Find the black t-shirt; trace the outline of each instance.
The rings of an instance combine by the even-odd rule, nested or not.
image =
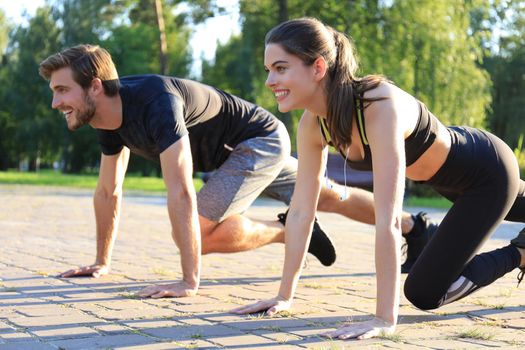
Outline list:
[[[215,88],[190,80],[154,75],[138,75],[121,78],[120,96],[122,100],[122,124],[117,130],[97,130],[102,152],[106,155],[113,155],[119,153],[125,145],[134,153],[158,162],[159,154],[185,135],[189,134],[194,167],[194,171],[210,171],[219,167],[227,158],[231,150],[239,143],[250,138],[266,136],[276,130],[278,121],[273,115],[260,107]]]

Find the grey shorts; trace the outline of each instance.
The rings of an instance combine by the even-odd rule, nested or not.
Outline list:
[[[211,176],[197,195],[198,209],[200,215],[214,222],[220,222],[232,215],[240,214],[246,211],[249,207],[262,192],[272,197],[289,204],[293,193],[296,178],[297,166],[297,160],[290,156],[290,143],[289,136],[283,124],[279,123],[278,129],[268,136],[249,139],[237,145],[228,158]]]

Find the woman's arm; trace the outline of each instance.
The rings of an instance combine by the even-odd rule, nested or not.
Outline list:
[[[373,165],[374,194],[376,223],[375,256],[377,287],[376,317],[392,325],[397,323],[399,303],[400,281],[400,252],[401,230],[401,218],[405,176],[405,157],[403,124],[400,119],[399,107],[394,94],[390,95],[388,99],[372,103],[367,111],[366,124],[366,131],[372,154]]]
[[[399,117],[399,110],[401,106],[396,106],[397,100],[390,87],[383,85],[372,92],[387,99],[371,103],[365,110],[365,130],[372,153],[376,226],[375,249],[375,258],[377,285],[376,300],[376,314],[373,319],[365,322],[347,324],[334,331],[322,334],[327,337],[344,339],[353,338],[364,339],[374,337],[384,333],[392,333],[397,323],[399,304],[400,280],[400,258],[401,218],[405,168],[404,137],[403,124]]]
[[[289,300],[293,298],[309,243],[322,181],[326,158],[322,153],[327,151],[319,127],[316,116],[306,110],[299,123],[297,136],[298,166],[297,178],[285,228],[285,258],[281,284],[279,291],[279,296]]]
[[[294,192],[286,222],[285,233],[285,258],[280,289],[277,297],[269,300],[262,301],[235,309],[231,312],[243,314],[256,312],[264,310],[270,315],[289,308],[296,289],[307,248],[309,244],[325,164],[323,154],[324,145],[317,121],[316,116],[305,110],[299,123],[297,136],[298,158],[298,172]]]

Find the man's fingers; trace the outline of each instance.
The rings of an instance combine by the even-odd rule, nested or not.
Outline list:
[[[357,339],[361,340],[366,339],[368,339],[377,336],[379,333],[379,331],[373,330],[371,331],[370,331],[358,336]]]
[[[59,275],[60,277],[64,277],[65,278],[74,276],[78,274],[80,270],[78,269],[71,269]]]
[[[266,314],[269,316],[271,316],[278,312],[276,307],[275,306],[270,308],[266,311]]]
[[[58,275],[58,277],[65,278],[79,276],[87,276],[91,275],[93,277],[98,278],[102,276],[103,275],[107,274],[107,268],[105,268],[97,266],[84,266],[86,267],[82,267],[68,270]]]
[[[164,289],[152,287],[149,287],[137,293],[138,296],[141,297],[145,298],[150,297],[155,299],[159,298],[168,297],[177,297],[189,295],[189,293],[182,291],[184,292],[173,291],[168,289]]]
[[[254,304],[253,304],[242,307],[235,309],[237,311],[234,313],[243,314],[247,314],[254,313],[262,311],[267,311],[270,307],[274,306],[264,302],[259,302]]]
[[[231,313],[242,314],[244,310],[247,307],[245,306],[241,306],[236,308],[230,311]]]
[[[149,296],[154,299],[161,298],[169,296],[169,291],[165,290],[158,290],[153,294]]]
[[[149,297],[151,294],[156,292],[154,288],[150,287],[148,287],[143,289],[137,293],[137,296],[142,297]]]

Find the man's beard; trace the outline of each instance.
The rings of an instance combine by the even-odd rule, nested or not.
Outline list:
[[[78,110],[78,113],[76,117],[76,122],[68,128],[72,131],[76,130],[85,125],[89,123],[93,118],[95,114],[96,110],[95,104],[93,100],[89,96],[87,93],[84,93],[84,107],[82,110]]]

